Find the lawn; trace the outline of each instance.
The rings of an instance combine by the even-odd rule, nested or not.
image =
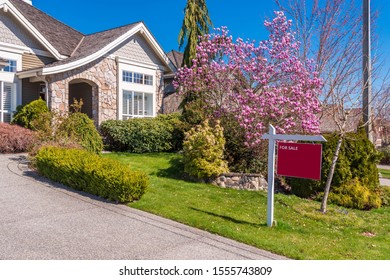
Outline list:
[[[379,171],[382,175],[384,179],[385,178],[390,179],[390,170],[383,169],[379,169]]]
[[[129,204],[128,206],[152,213],[263,249],[295,259],[375,259],[390,260],[390,207],[367,211],[352,210],[330,205],[327,214],[321,214],[318,210],[320,206],[319,202],[301,199],[293,196],[279,194],[275,195],[275,218],[278,226],[271,228],[266,227],[266,193],[260,192],[242,191],[220,188],[207,184],[189,182],[182,179],[182,173],[181,156],[176,154],[141,154],[114,153],[103,155],[130,165],[134,170],[144,170],[150,177],[150,187],[140,201]]]

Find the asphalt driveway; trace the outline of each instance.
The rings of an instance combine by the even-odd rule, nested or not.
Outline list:
[[[30,259],[45,260],[57,259],[70,260],[78,259],[89,260],[119,260],[123,259],[136,260],[204,260],[217,259],[222,260],[259,259],[286,259],[277,255],[196,229],[153,215],[121,205],[117,205],[86,194],[72,190],[39,177],[28,169],[24,155],[0,155],[0,260],[26,260]]]

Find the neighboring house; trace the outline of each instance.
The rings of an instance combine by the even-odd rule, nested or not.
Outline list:
[[[165,84],[163,104],[163,109],[164,113],[171,113],[179,111],[179,106],[182,101],[182,96],[178,95],[173,85],[173,81],[176,73],[178,69],[182,67],[184,55],[182,52],[172,50],[172,51],[168,52],[167,55],[173,65],[175,73],[169,74],[165,76]]]
[[[337,105],[328,105],[319,116],[320,120],[320,133],[326,133],[339,132],[340,130],[338,123],[342,126],[344,117],[346,119],[345,123],[345,127],[343,128],[345,132],[357,132],[358,128],[363,122],[363,115],[362,108],[355,108],[347,109],[343,112]],[[381,147],[383,140],[383,126],[378,122],[378,118],[374,118],[372,115],[373,132],[373,144],[377,147]]]
[[[32,6],[31,0],[0,0],[0,63],[6,64],[0,72],[0,122],[9,122],[17,106],[26,104],[39,98],[45,99],[51,110],[67,111],[75,99],[82,99],[84,104],[82,110],[98,124],[109,119],[126,119],[136,117],[152,117],[162,111],[164,90],[164,77],[173,77],[175,67],[142,21],[89,35],[84,35]]]

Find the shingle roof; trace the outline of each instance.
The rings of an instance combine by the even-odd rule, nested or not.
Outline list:
[[[55,62],[52,64],[46,66],[50,67],[65,64],[88,56],[100,50],[113,41],[133,28],[139,22],[135,23],[104,31],[84,36],[79,46],[74,51],[71,57],[60,61]]]
[[[18,10],[54,47],[59,53],[63,55],[70,56],[74,50],[77,46],[84,35],[81,33],[66,25],[43,12],[29,4],[26,3],[22,0],[9,0]]]
[[[182,52],[178,52],[178,51],[173,50],[166,54],[171,61],[174,66],[178,69],[182,67],[183,57],[184,59],[184,54]]]
[[[339,129],[335,121],[335,115],[336,119],[341,121],[343,115],[340,108],[336,105],[328,105],[323,111],[322,115],[320,119],[320,131],[323,133],[337,132]],[[352,108],[347,110],[348,114],[345,127],[345,131],[350,132],[356,132],[358,128],[360,123],[363,119],[363,114],[361,108]]]

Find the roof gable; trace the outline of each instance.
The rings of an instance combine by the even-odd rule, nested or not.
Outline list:
[[[48,40],[59,53],[66,56],[70,56],[79,43],[82,38],[83,38],[83,34],[79,32],[59,21],[22,0],[9,0],[13,5],[26,19],[30,24],[36,28],[42,36]]]
[[[53,74],[73,69],[84,65],[108,54],[117,47],[128,40],[132,36],[139,33],[141,34],[150,47],[168,70],[171,71],[171,64],[168,58],[152,35],[146,27],[143,22],[136,23],[85,36],[78,48],[74,52],[71,57],[46,66],[43,70],[43,74]]]

